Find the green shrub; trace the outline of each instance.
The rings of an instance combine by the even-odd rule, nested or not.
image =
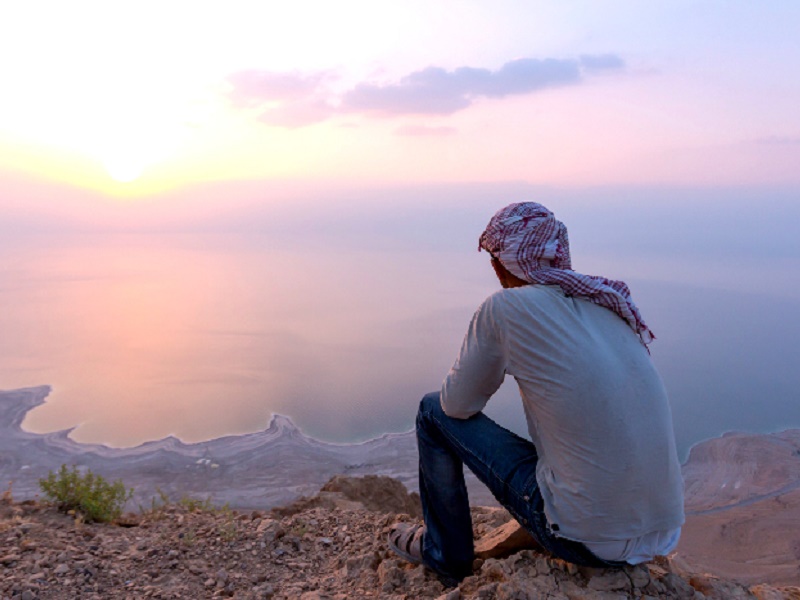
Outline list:
[[[125,504],[132,497],[133,489],[127,490],[121,480],[110,483],[100,475],[96,475],[88,470],[83,475],[74,465],[70,471],[66,465],[62,465],[58,473],[50,472],[46,478],[40,479],[39,484],[46,497],[57,504],[59,509],[66,512],[72,510],[78,512],[89,522],[95,521],[106,522],[112,521],[120,516]]]
[[[210,497],[203,500],[196,499],[188,496],[184,496],[179,499],[178,504],[190,512],[210,512],[215,510]]]

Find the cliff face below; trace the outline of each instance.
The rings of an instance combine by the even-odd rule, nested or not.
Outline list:
[[[751,505],[780,496],[792,493],[800,489],[800,430],[795,429],[777,433],[756,435],[734,432],[701,443],[693,447],[683,470],[687,509],[694,515],[711,514],[732,508]]]
[[[0,393],[0,481],[13,482],[13,496],[19,499],[33,498],[39,493],[38,480],[64,463],[88,468],[111,480],[119,478],[136,490],[133,505],[149,506],[152,499],[164,494],[174,499],[188,496],[235,508],[265,510],[315,493],[336,473],[352,476],[385,475],[400,480],[410,491],[417,488],[416,442],[412,433],[389,434],[358,444],[328,444],[305,436],[287,417],[275,416],[264,431],[188,445],[172,437],[131,448],[116,449],[100,445],[78,444],[69,438],[69,430],[42,435],[23,431],[20,426],[27,412],[44,402],[51,389],[45,386]],[[800,429],[767,435],[729,434],[695,445],[684,468],[687,520],[678,554],[699,569],[744,581],[800,585],[800,438]],[[473,506],[492,506],[496,504],[485,487],[469,474],[467,480]]]
[[[730,433],[694,446],[683,469],[686,491],[687,521],[683,530],[679,551],[684,560],[698,568],[743,581],[765,581],[800,585],[800,430],[788,430],[779,433],[760,435]]]

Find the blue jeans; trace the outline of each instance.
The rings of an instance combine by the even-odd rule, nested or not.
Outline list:
[[[494,496],[535,539],[543,548],[555,556],[578,565],[596,567],[620,566],[624,563],[603,560],[593,555],[582,543],[555,536],[547,525],[542,498],[536,479],[537,453],[533,443],[505,429],[481,413],[466,419],[455,419],[445,415],[440,404],[440,393],[427,394],[421,401],[416,423],[419,458],[419,485],[426,529],[422,551],[424,564],[446,577],[459,580],[471,574],[474,555],[471,517],[463,470],[464,464],[487,486]]]

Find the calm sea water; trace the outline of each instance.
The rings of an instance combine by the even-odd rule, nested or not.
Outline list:
[[[73,438],[124,447],[173,434],[188,442],[263,429],[273,412],[288,415],[309,435],[337,442],[361,440],[384,432],[410,430],[419,397],[438,386],[454,359],[473,310],[497,287],[485,254],[475,253],[477,233],[492,211],[484,209],[447,223],[388,218],[367,236],[331,220],[332,231],[319,231],[309,239],[300,225],[278,234],[268,228],[223,233],[7,234],[0,242],[0,390],[49,383],[54,389],[47,403],[29,414],[24,427],[37,433],[75,427]],[[800,426],[800,374],[797,341],[800,336],[800,265],[793,236],[779,246],[787,225],[778,222],[778,236],[741,241],[735,234],[748,235],[745,217],[704,232],[704,217],[683,228],[670,211],[637,213],[640,222],[605,223],[582,204],[565,204],[560,214],[570,227],[575,269],[627,280],[645,316],[658,338],[651,348],[671,396],[677,437],[682,454],[695,442],[728,430],[767,431]],[[525,425],[513,380],[490,403],[488,413],[521,434]]]

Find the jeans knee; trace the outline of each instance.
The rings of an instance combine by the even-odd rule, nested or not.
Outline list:
[[[440,396],[440,392],[432,392],[425,395],[420,402],[419,409],[419,413],[429,413],[433,410],[440,409],[441,405]]]
[[[428,416],[437,411],[441,411],[440,392],[432,392],[425,395],[420,402],[416,420],[418,430],[422,422]]]

